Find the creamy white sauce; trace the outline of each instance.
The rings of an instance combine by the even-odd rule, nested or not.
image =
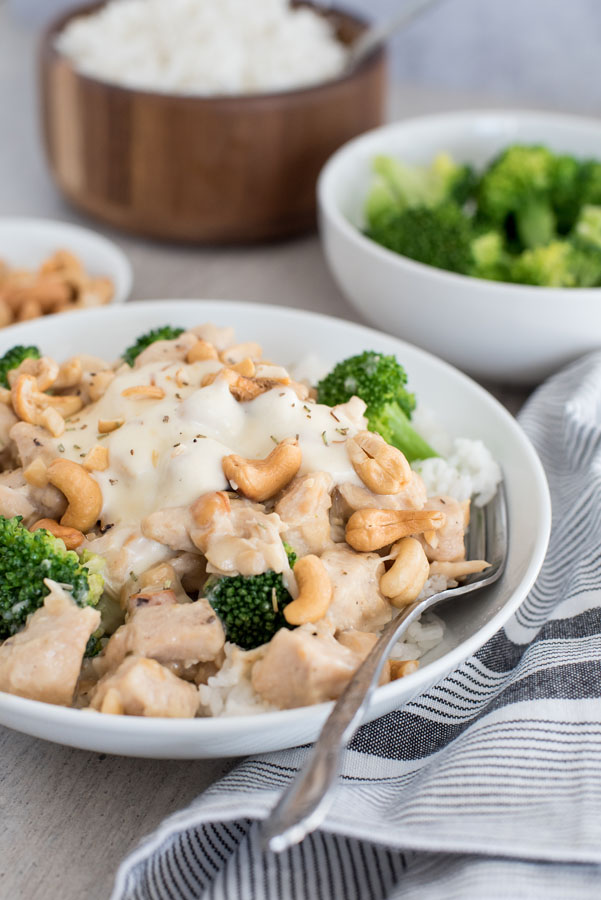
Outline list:
[[[159,509],[190,504],[202,493],[229,487],[221,469],[223,457],[233,452],[247,458],[265,458],[283,438],[298,437],[303,458],[300,474],[316,471],[330,472],[335,483],[350,481],[360,484],[347,455],[345,440],[358,430],[344,413],[310,402],[300,400],[291,388],[277,387],[248,402],[237,402],[222,379],[201,389],[202,378],[222,367],[216,360],[187,365],[180,362],[168,364],[154,362],[137,369],[122,367],[102,398],[69,420],[64,434],[57,442],[63,456],[79,462],[94,445],[106,446],[109,452],[109,469],[92,473],[101,488],[103,496],[102,524],[139,523],[143,517]],[[121,392],[129,387],[152,384],[163,388],[166,396],[160,400],[123,397]],[[122,427],[104,436],[98,434],[98,419],[126,419]]]

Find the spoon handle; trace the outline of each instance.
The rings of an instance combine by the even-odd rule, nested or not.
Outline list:
[[[423,12],[441,0],[408,0],[400,11],[392,18],[369,28],[351,45],[348,59],[347,68],[351,69],[355,67],[372,52],[396,32],[408,25]]]
[[[279,852],[300,841],[321,823],[330,806],[342,755],[346,745],[360,724],[391,648],[432,599],[415,602],[403,608],[386,626],[377,642],[336,703],[322,730],[311,755],[303,769],[281,796],[262,832],[263,847]]]

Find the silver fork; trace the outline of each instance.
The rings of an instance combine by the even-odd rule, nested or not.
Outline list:
[[[321,824],[332,803],[342,756],[346,746],[364,718],[384,664],[393,646],[406,632],[410,624],[426,611],[452,599],[465,596],[490,585],[502,575],[506,559],[508,538],[505,493],[502,483],[493,499],[486,507],[473,509],[466,541],[467,559],[487,559],[492,565],[482,572],[468,577],[463,583],[406,606],[386,626],[376,644],[336,702],[306,763],[283,793],[263,827],[261,837],[263,849],[280,852],[299,842]]]

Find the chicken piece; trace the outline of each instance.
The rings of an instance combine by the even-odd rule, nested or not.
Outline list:
[[[0,474],[0,514],[8,517],[16,515],[21,515],[27,525],[40,518],[60,519],[66,508],[67,504],[65,496],[53,486],[35,487],[27,483],[21,468]]]
[[[337,545],[332,549],[325,552],[321,558],[332,583],[333,595],[325,618],[331,624],[335,631],[354,629],[361,631],[378,631],[391,619],[391,606],[379,591],[379,578],[383,571],[383,562],[378,554],[355,552],[345,545]]]
[[[9,438],[15,443],[17,455],[24,469],[35,459],[41,458],[47,465],[59,455],[56,438],[55,440],[45,428],[20,421],[9,431]]]
[[[118,525],[105,528],[105,533],[97,537],[90,534],[78,550],[88,550],[103,557],[106,563],[105,576],[105,589],[112,597],[117,597],[130,579],[135,580],[141,572],[144,572],[151,567],[169,559],[173,555],[168,547],[148,539],[128,525]]]
[[[188,668],[198,663],[214,660],[223,648],[225,637],[221,623],[207,600],[203,598],[190,603],[174,603],[168,595],[171,591],[163,591],[162,602],[153,605],[149,602],[134,607],[128,621],[113,634],[99,660],[107,669],[115,669],[128,654],[155,659],[165,665]]]
[[[199,592],[207,579],[206,562],[205,558],[196,552],[182,552],[170,560],[170,563],[173,567],[177,576],[181,583],[184,590],[189,594],[193,594]]]
[[[61,586],[49,580],[45,580],[50,592],[44,601],[44,605],[29,618],[24,630],[9,638],[0,647],[0,690],[28,698],[54,704],[67,706],[71,704],[79,675],[83,656],[88,639],[100,624],[100,613],[92,607],[79,607],[72,598]]]
[[[194,528],[194,523],[189,508],[181,506],[161,509],[154,512],[144,518],[141,523],[142,534],[147,538],[165,545],[175,551],[195,552],[196,548],[190,537],[190,533]]]
[[[466,516],[469,521],[469,507],[448,496],[427,499],[428,509],[442,510],[445,514],[445,522],[442,528],[428,536],[420,535],[419,538],[423,545],[427,556],[430,561],[459,561],[465,558],[464,532],[467,525]]]
[[[426,488],[419,474],[413,472],[409,484],[397,494],[377,495],[369,491],[366,487],[347,482],[338,485],[333,494],[332,521],[337,524],[345,524],[352,513],[360,509],[368,508],[387,509],[422,509],[426,503],[427,495]]]
[[[195,716],[199,706],[199,696],[197,688],[193,685],[180,679],[154,659],[138,658],[127,658],[114,673],[104,676],[98,683],[92,694],[90,707],[101,712],[139,716],[183,718],[190,718]]]
[[[285,526],[277,513],[266,514],[262,505],[245,500],[230,500],[221,492],[217,492],[217,496],[226,498],[221,503],[216,504],[208,516],[202,517],[205,500],[210,503],[215,494],[204,495],[195,502],[194,507],[197,511],[196,520],[204,519],[191,534],[192,541],[206,557],[208,572],[228,575],[241,574],[246,576],[260,574],[270,569],[279,573],[289,571],[289,564],[281,536]]]
[[[12,428],[18,421],[17,417],[10,406],[4,404],[0,404],[0,466],[5,466],[9,465],[14,454],[14,449],[10,436],[10,432]]]
[[[275,510],[286,527],[284,534],[285,539],[292,547],[299,557],[311,554],[319,555],[331,546],[329,511],[331,504],[330,492],[333,482],[331,475],[325,471],[296,478],[276,504]]]
[[[138,355],[134,362],[134,368],[139,368],[150,363],[162,363],[166,364],[179,361],[185,361],[187,355],[189,351],[197,342],[197,336],[189,332],[184,332],[177,338],[173,340],[159,340],[152,343]]]
[[[351,630],[339,632],[336,636],[337,641],[358,655],[362,663],[374,647],[378,639],[378,635],[374,633]],[[391,672],[389,664],[385,664],[382,671],[379,681],[380,685],[388,683],[391,679]]]
[[[362,658],[351,649],[342,645],[329,633],[312,625],[305,625],[293,630],[280,629],[268,644],[264,657],[254,664],[251,675],[252,686],[262,698],[280,708],[294,708],[336,699],[340,694],[360,664]]]
[[[218,351],[222,351],[233,344],[235,340],[235,333],[233,328],[228,326],[221,327],[217,326],[212,323],[205,323],[190,330],[198,339],[201,339],[213,344]]]

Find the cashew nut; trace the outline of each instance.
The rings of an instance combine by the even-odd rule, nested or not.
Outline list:
[[[186,362],[190,364],[201,361],[212,360],[218,359],[218,354],[216,349],[213,344],[208,341],[201,339],[199,339],[188,352],[186,358]]]
[[[333,591],[332,583],[323,562],[316,555],[308,555],[298,560],[294,567],[294,574],[298,585],[299,591],[298,597],[284,608],[284,616],[288,623],[295,626],[318,621],[325,615],[331,602]]]
[[[97,444],[89,450],[82,462],[83,467],[89,471],[105,471],[109,465],[109,452],[107,447]]]
[[[64,526],[52,519],[47,518],[43,518],[34,523],[29,529],[32,533],[37,530],[44,529],[63,541],[68,550],[74,550],[82,544],[84,540],[84,534],[76,528]]]
[[[153,385],[137,385],[125,389],[120,393],[124,397],[131,397],[135,399],[163,399],[165,396],[165,392],[161,387]]]
[[[353,549],[363,552],[373,551],[392,544],[404,537],[440,528],[444,525],[446,518],[443,512],[436,510],[397,510],[366,508],[355,511],[349,519],[346,528],[346,540]]]
[[[367,431],[361,431],[347,440],[346,445],[347,452],[354,469],[369,490],[377,494],[395,494],[408,484],[412,476],[412,471],[407,460],[401,451],[387,443],[380,435]]]
[[[65,426],[64,419],[57,410],[50,407],[47,403],[50,398],[38,390],[38,385],[35,375],[22,374],[13,385],[11,390],[13,409],[20,419],[31,424],[44,426],[54,437],[58,437],[64,432]]]
[[[430,574],[430,568],[428,560],[420,542],[413,537],[405,537],[396,546],[397,554],[392,567],[381,576],[379,584],[380,590],[383,595],[391,600],[392,605],[399,607],[405,606],[415,601],[423,588]]]
[[[100,434],[106,434],[118,429],[124,424],[125,420],[122,416],[115,419],[98,419],[97,429]]]
[[[246,402],[254,399],[268,389],[254,381],[236,372],[231,368],[223,368],[217,372],[207,374],[203,379],[201,383],[201,387],[205,387],[213,383],[217,380],[223,380],[227,382],[230,391],[237,401],[242,402]]]
[[[450,579],[458,579],[473,574],[481,572],[491,566],[486,560],[465,560],[453,562],[439,561],[430,563],[430,575],[442,575]]]
[[[277,445],[265,459],[254,460],[244,458],[235,454],[224,457],[222,461],[223,472],[234,488],[250,499],[261,502],[272,497],[288,484],[299,470],[302,460],[302,453],[295,439],[286,439]]]
[[[409,660],[405,661],[397,660],[389,660],[390,681],[397,680],[415,672],[419,667],[419,660]]]
[[[75,528],[85,533],[91,530],[101,514],[103,500],[102,493],[98,484],[86,470],[79,463],[63,458],[52,460],[47,470],[48,481],[64,494],[68,502],[67,509],[59,522],[66,527]]]

